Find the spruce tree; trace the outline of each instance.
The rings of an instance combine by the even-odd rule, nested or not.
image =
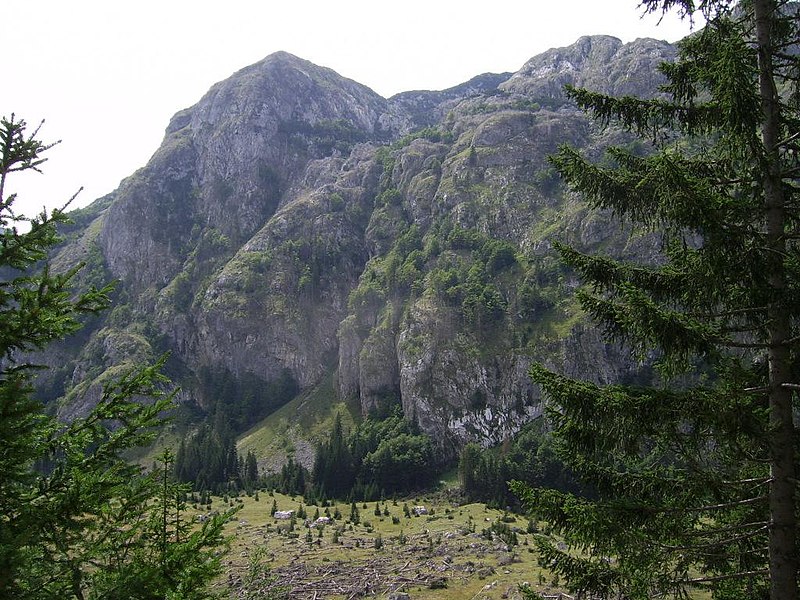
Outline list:
[[[182,491],[154,473],[149,475],[122,457],[127,450],[151,442],[173,400],[160,370],[165,358],[153,365],[144,365],[107,384],[96,407],[86,416],[65,424],[57,421],[34,396],[33,380],[38,367],[30,362],[32,354],[78,330],[83,316],[102,310],[108,305],[111,287],[80,292],[72,288],[80,267],[57,274],[47,266],[48,253],[60,242],[58,227],[69,220],[62,209],[28,218],[14,211],[15,194],[6,194],[7,177],[19,171],[39,169],[48,146],[27,132],[25,122],[13,117],[0,119],[0,597],[21,600],[45,598],[107,599],[144,598],[207,598],[210,594],[206,585],[219,571],[224,519],[222,515],[190,530],[182,514]],[[151,398],[146,403],[134,399]]]
[[[797,599],[798,432],[791,413],[797,410],[800,259],[797,243],[800,190],[800,62],[797,51],[800,27],[797,4],[773,0],[746,0],[731,8],[731,1],[709,0],[699,3],[708,24],[680,44],[678,61],[663,66],[665,96],[654,99],[617,98],[578,89],[567,90],[570,97],[604,123],[620,125],[653,142],[653,152],[643,158],[621,148],[609,148],[603,163],[591,162],[570,148],[562,148],[552,161],[567,183],[597,208],[608,209],[639,226],[663,233],[663,260],[657,264],[631,264],[557,245],[563,259],[585,283],[578,293],[583,308],[612,337],[628,345],[638,358],[657,356],[660,379],[653,387],[605,386],[570,379],[537,365],[530,372],[547,398],[562,458],[597,491],[596,500],[516,485],[527,505],[549,521],[572,547],[565,552],[540,539],[545,559],[572,589],[607,597],[648,598],[665,595],[681,597],[694,586],[709,588],[715,598]],[[690,17],[697,12],[693,0],[643,0],[647,12],[678,8]]]
[[[317,494],[338,498],[345,497],[350,491],[355,480],[355,469],[353,463],[353,457],[347,443],[344,433],[341,413],[337,413],[329,440],[318,447],[315,458],[312,477]]]
[[[459,458],[458,471],[461,488],[464,493],[470,498],[474,498],[478,496],[479,490],[479,482],[475,476],[478,464],[482,458],[481,447],[474,443],[469,443],[463,449]]]
[[[258,484],[258,469],[256,457],[252,450],[248,450],[246,458],[244,473],[244,485],[250,490]]]

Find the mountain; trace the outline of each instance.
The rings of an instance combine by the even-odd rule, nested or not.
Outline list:
[[[434,440],[441,458],[452,458],[467,441],[497,445],[542,412],[538,389],[526,377],[531,361],[541,361],[561,371],[604,382],[648,376],[646,370],[585,322],[570,293],[578,284],[550,251],[555,238],[595,252],[657,260],[658,235],[624,229],[611,215],[591,210],[563,188],[546,159],[562,142],[596,156],[608,143],[633,144],[625,133],[593,123],[563,96],[564,83],[617,94],[654,95],[660,80],[656,65],[675,56],[674,46],[648,38],[625,44],[612,37],[594,36],[532,58],[515,74],[484,74],[449,90],[404,92],[386,100],[361,84],[287,53],[276,53],[214,85],[197,104],[173,116],[162,144],[147,164],[122,182],[117,190],[73,215],[75,222],[53,263],[62,268],[84,260],[83,283],[119,279],[113,310],[88,322],[81,334],[43,357],[54,366],[40,381],[41,392],[65,418],[80,414],[98,398],[103,381],[134,363],[170,351],[169,375],[180,385],[185,427],[222,406],[243,430],[295,397],[326,385],[335,399],[365,414],[387,414],[396,406]]]

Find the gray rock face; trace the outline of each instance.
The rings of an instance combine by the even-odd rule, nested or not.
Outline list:
[[[507,81],[499,86],[502,90],[535,98],[563,99],[563,85],[571,85],[614,95],[652,96],[663,79],[658,70],[659,63],[675,59],[676,47],[666,42],[642,38],[625,45],[619,39],[609,36],[588,36],[580,38],[575,44],[565,48],[552,49],[531,59]]]
[[[510,77],[511,73],[496,74],[486,73],[475,77],[464,83],[442,91],[430,91],[426,90],[402,92],[390,98],[391,113],[402,116],[400,121],[405,123],[404,129],[408,131],[436,125],[443,119],[451,108],[467,98],[481,97],[487,94],[495,93],[500,85]]]
[[[497,445],[542,411],[541,399],[526,375],[532,361],[544,361],[603,382],[634,373],[639,367],[584,326],[570,293],[577,282],[561,270],[549,247],[553,238],[620,256],[655,257],[658,243],[651,237],[622,229],[607,215],[592,212],[561,187],[546,158],[565,141],[594,153],[610,139],[626,140],[618,131],[598,131],[562,94],[566,82],[615,93],[653,94],[659,81],[656,64],[674,55],[672,45],[647,39],[627,44],[601,35],[532,58],[516,74],[486,74],[443,92],[407,92],[386,100],[362,85],[285,53],[277,53],[213,86],[197,104],[174,115],[161,146],[149,163],[88,212],[86,232],[65,248],[61,257],[94,249],[99,267],[122,281],[121,305],[88,332],[88,342],[72,350],[70,394],[99,380],[97,375],[136,356],[172,350],[185,402],[208,405],[196,381],[210,368],[267,382],[288,371],[303,389],[312,388],[334,369],[340,399],[358,401],[365,414],[398,406],[436,441],[443,456],[452,457],[468,440]]]
[[[100,240],[111,272],[134,286],[160,288],[174,276],[196,241],[196,230],[212,226],[235,243],[243,243],[258,231],[285,200],[285,192],[304,171],[309,161],[351,146],[356,142],[392,134],[379,129],[378,116],[386,111],[387,102],[367,88],[286,53],[276,53],[217,84],[193,107],[180,112],[171,120],[162,146],[145,168],[127,180],[117,192]]]
[[[327,191],[324,187],[298,190],[296,197],[280,208],[264,227],[254,235],[218,273],[211,277],[208,286],[197,301],[196,311],[198,354],[203,364],[223,364],[233,373],[250,372],[269,380],[285,367],[291,370],[302,387],[312,386],[334,362],[337,348],[335,331],[346,313],[347,296],[356,283],[367,257],[362,244],[363,228],[349,213],[345,204],[356,214],[367,201],[363,185],[369,186],[372,176],[370,162],[360,162],[357,174],[347,171]],[[340,173],[346,163],[340,159],[329,159],[325,169]],[[342,198],[343,207],[331,211],[331,197]]]
[[[414,417],[422,430],[430,433],[444,456],[453,457],[468,442],[475,441],[487,447],[499,444],[516,432],[522,424],[541,414],[541,404],[526,373],[532,359],[517,354],[510,348],[497,349],[493,352],[482,352],[478,341],[465,334],[457,334],[452,338],[440,336],[437,315],[419,306],[414,309],[399,338],[400,386],[404,413]]]

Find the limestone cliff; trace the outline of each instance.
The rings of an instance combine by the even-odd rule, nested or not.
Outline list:
[[[674,47],[651,39],[626,44],[600,35],[534,57],[514,74],[484,74],[450,90],[407,92],[388,99],[331,71],[285,53],[274,54],[217,84],[197,104],[174,115],[162,144],[147,165],[122,182],[114,193],[75,215],[77,224],[57,260],[65,264],[80,253],[91,257],[85,278],[115,277],[121,281],[115,308],[59,353],[60,369],[46,382],[53,396],[64,395],[60,410],[68,415],[82,410],[78,394],[124,363],[171,350],[170,374],[183,386],[181,402],[202,410],[221,400],[205,382],[210,371],[234,380],[270,382],[287,373],[304,389],[310,389],[335,369],[339,398],[359,404],[364,413],[385,411],[396,404],[436,440],[443,457],[452,457],[467,440],[496,445],[541,411],[539,394],[525,374],[532,361],[543,361],[604,382],[634,373],[638,367],[584,324],[571,295],[576,283],[549,250],[553,238],[620,256],[656,256],[654,237],[624,230],[608,215],[591,211],[562,188],[546,158],[565,141],[593,153],[610,141],[629,143],[619,131],[598,129],[562,95],[567,82],[616,93],[653,95],[658,83],[657,64],[674,56]]]

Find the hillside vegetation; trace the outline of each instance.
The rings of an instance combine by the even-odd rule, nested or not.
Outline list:
[[[170,352],[167,374],[181,387],[176,435],[219,454],[220,473],[234,445],[254,453],[261,469],[278,470],[291,456],[310,469],[317,432],[298,429],[293,415],[273,440],[258,434],[255,425],[297,397],[320,403],[320,424],[329,405],[343,403],[348,409],[347,422],[398,411],[431,441],[438,462],[453,462],[467,443],[497,446],[542,412],[539,391],[527,378],[528,367],[537,360],[600,383],[638,376],[641,367],[586,325],[571,292],[577,284],[551,251],[555,238],[588,250],[653,261],[660,248],[655,235],[622,228],[605,212],[591,210],[563,188],[546,157],[565,141],[594,154],[607,142],[634,143],[616,129],[599,129],[562,93],[565,82],[648,96],[656,92],[656,65],[675,56],[672,45],[648,39],[626,44],[606,36],[594,36],[532,58],[515,74],[483,75],[444,92],[407,92],[385,100],[360,84],[286,53],[276,53],[214,85],[197,104],[174,115],[161,146],[147,165],[122,182],[117,190],[80,211],[55,262],[61,269],[85,260],[84,283],[119,279],[112,311],[88,322],[85,330],[42,357],[54,367],[40,376],[39,387],[53,410],[66,419],[84,415],[99,398],[102,384],[120,368]],[[262,421],[274,433],[275,420]],[[193,467],[194,479],[208,479]]]

